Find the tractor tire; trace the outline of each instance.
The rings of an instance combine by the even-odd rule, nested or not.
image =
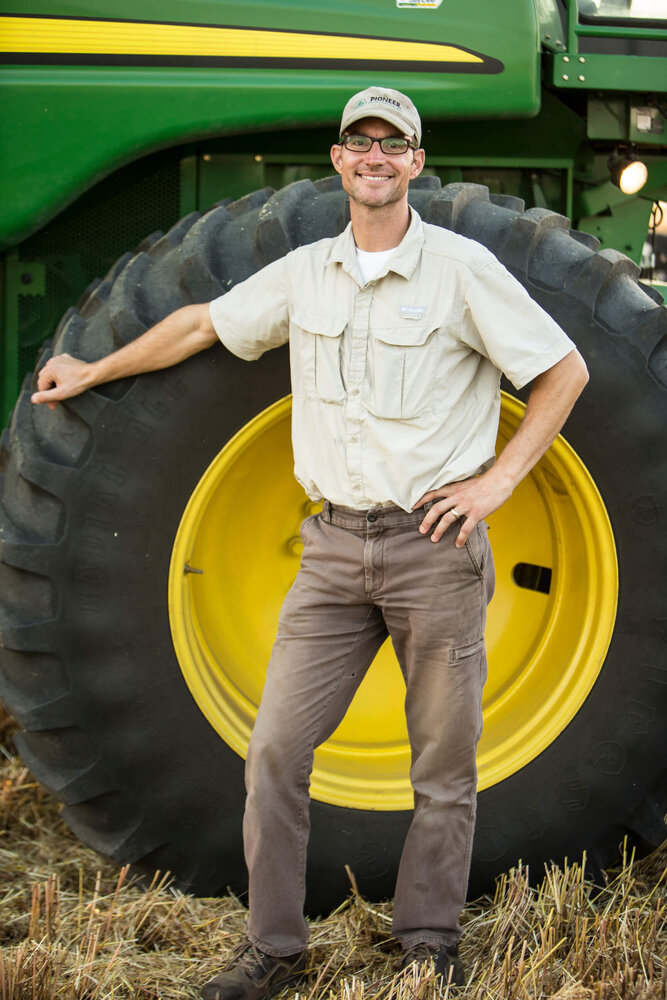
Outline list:
[[[245,889],[241,828],[244,794],[242,754],[222,739],[196,704],[173,646],[174,613],[168,593],[172,547],[191,495],[224,444],[290,391],[286,349],[271,352],[250,366],[218,345],[176,367],[94,389],[52,410],[30,403],[30,386],[25,385],[2,443],[0,561],[0,697],[21,727],[16,746],[35,777],[63,803],[63,816],[76,835],[103,854],[145,872],[169,870],[180,888],[203,896]],[[480,793],[470,892],[477,894],[521,858],[538,877],[545,861],[588,856],[595,870],[611,863],[624,836],[644,850],[664,839],[667,789],[663,732],[667,695],[665,596],[667,592],[667,451],[664,446],[667,387],[667,312],[637,283],[638,268],[616,251],[598,251],[593,237],[571,232],[567,219],[471,185],[440,186],[434,177],[416,183],[409,199],[425,220],[486,244],[575,341],[589,365],[591,380],[567,424],[566,438],[595,485],[586,488],[607,511],[618,569],[618,597],[609,563],[599,566],[600,586],[612,586],[613,598],[604,598],[610,634],[592,658],[590,690],[563,716],[554,735],[512,765],[512,753]],[[338,178],[298,182],[274,194],[268,189],[184,220],[127,255],[67,313],[41,359],[63,352],[91,361],[130,341],[177,307],[213,298],[296,246],[339,233],[350,215]],[[362,892],[372,899],[391,897],[403,840],[410,821],[410,808],[365,808],[313,799],[308,867],[308,910],[325,913],[348,893],[348,864]],[[566,569],[542,565],[515,564],[508,585],[540,602]],[[273,504],[273,476],[267,475],[261,495],[235,481],[233,492],[249,523]],[[596,640],[597,612],[576,628]],[[234,610],[221,599],[216,605],[221,627]],[[185,559],[178,578],[204,579]],[[539,684],[535,705],[522,708],[529,716],[539,711]],[[531,523],[520,523],[521,534],[531,536]],[[514,718],[508,713],[501,728],[511,730]],[[502,648],[521,641],[517,630]],[[555,495],[569,489],[567,473]],[[245,636],[252,649],[253,625]]]

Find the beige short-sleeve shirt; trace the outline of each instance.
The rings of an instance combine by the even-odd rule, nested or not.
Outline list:
[[[422,221],[413,209],[409,230],[379,276],[365,284],[360,274],[350,225],[340,236],[298,248],[211,302],[210,313],[217,334],[229,350],[245,360],[256,360],[267,350],[289,342],[293,398],[292,430],[296,477],[310,497],[362,509],[391,502],[407,510],[428,490],[477,474],[493,462],[499,415],[501,371],[519,388],[566,356],[575,345],[487,249],[473,241]]]

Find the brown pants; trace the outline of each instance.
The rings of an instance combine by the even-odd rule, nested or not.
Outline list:
[[[417,531],[425,511],[407,513],[395,507],[361,511],[325,504],[322,514],[306,519],[301,529],[305,545],[301,567],[284,604],[246,764],[247,801],[244,822],[244,843],[249,876],[249,937],[261,950],[279,957],[304,949],[309,932],[303,916],[307,840],[309,832],[309,782],[315,747],[327,739],[340,722],[379,647],[389,633],[406,682],[405,708],[412,755],[410,776],[414,792],[414,815],[404,846],[396,885],[393,932],[406,948],[418,942],[452,945],[460,938],[459,916],[466,896],[476,804],[476,748],[482,727],[481,696],[487,673],[483,633],[487,606],[494,589],[494,568],[484,523],[476,526],[464,548],[454,547],[459,525],[453,525],[436,545]]]

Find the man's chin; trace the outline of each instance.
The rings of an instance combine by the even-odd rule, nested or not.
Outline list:
[[[354,185],[348,193],[353,200],[366,207],[382,207],[400,200],[400,197],[395,190],[389,188],[385,189],[373,189],[369,190],[367,186],[363,186]]]

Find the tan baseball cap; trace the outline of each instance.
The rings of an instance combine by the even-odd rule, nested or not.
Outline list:
[[[415,138],[418,146],[421,140],[421,121],[416,108],[410,99],[402,93],[392,89],[379,87],[369,87],[350,98],[344,109],[341,121],[340,133],[347,131],[350,125],[359,120],[369,117],[379,118],[397,127],[403,134]]]

